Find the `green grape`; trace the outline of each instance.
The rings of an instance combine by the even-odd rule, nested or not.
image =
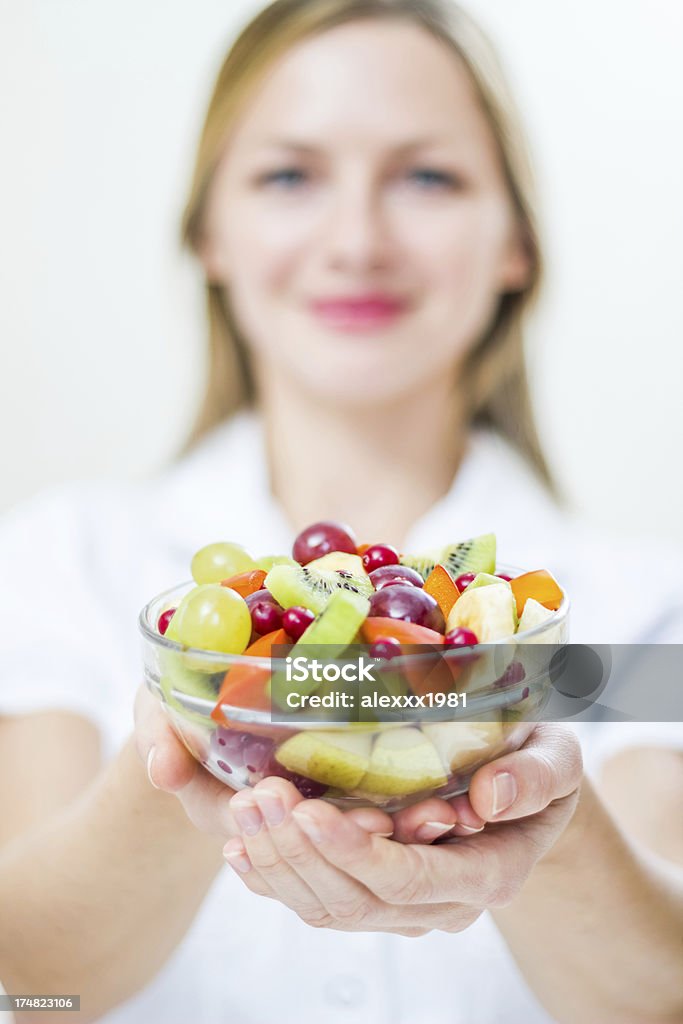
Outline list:
[[[219,583],[233,575],[256,568],[256,564],[246,550],[240,545],[229,542],[218,542],[207,545],[195,553],[191,563],[191,574],[197,584]]]
[[[252,630],[251,616],[245,600],[233,590],[216,584],[204,584],[194,588],[183,597],[169,625],[166,637],[190,647],[227,654],[241,654],[248,645]]]

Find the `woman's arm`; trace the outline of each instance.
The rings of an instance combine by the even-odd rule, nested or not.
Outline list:
[[[55,1019],[64,1024],[71,1020],[92,1021],[139,990],[160,968],[185,933],[222,861],[220,848],[225,839],[199,832],[188,820],[177,798],[153,788],[131,740],[82,793],[43,825],[33,825],[0,848],[0,976],[8,993],[81,994],[81,1012],[68,1015],[61,1010]],[[13,721],[14,749],[33,750],[30,719]],[[18,790],[20,763],[5,764],[6,747],[0,751],[0,777],[10,778]],[[43,776],[49,788],[49,768],[36,756],[31,771]],[[29,766],[23,763],[26,792],[39,791],[39,779],[29,780]],[[41,1011],[33,1017],[43,1023],[51,1018]],[[33,1015],[17,1014],[17,1021],[31,1021]],[[62,758],[68,759],[69,746],[62,746]],[[24,807],[24,820],[36,818]],[[53,729],[60,729],[56,715]],[[21,724],[27,730],[21,739]]]
[[[592,783],[584,779],[577,811],[557,843],[540,861],[512,905],[492,911],[492,915],[525,976],[541,1002],[561,1024],[577,1024],[589,1019],[594,1024],[652,1024],[663,1021],[679,1024],[683,1021],[683,850],[677,849],[678,863],[663,858],[652,850],[662,847],[664,835],[671,853],[671,823],[661,819],[661,829],[651,835],[651,849],[621,829]],[[677,760],[678,775],[671,773],[671,755],[662,750],[669,772],[640,776],[640,788],[630,788],[631,815],[640,805],[651,822],[661,790],[668,794],[669,806],[683,807],[683,760]],[[615,792],[616,781],[611,771],[611,791]],[[671,794],[677,789],[678,797],[672,803]]]

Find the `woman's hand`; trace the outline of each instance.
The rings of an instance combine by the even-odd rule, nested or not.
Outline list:
[[[160,704],[143,685],[138,690],[135,702],[135,740],[139,756],[146,765],[150,782],[157,788],[176,795],[190,820],[200,831],[226,838],[240,834],[230,810],[230,803],[235,791],[206,771],[190,753],[177,736]],[[349,812],[357,824],[369,832],[390,833],[394,825],[388,816],[379,810],[360,808]],[[293,786],[286,784],[291,799],[303,799]]]
[[[538,861],[549,851],[565,829],[577,805],[582,773],[580,746],[573,732],[561,726],[540,724],[519,751],[505,755],[475,772],[468,795],[446,802],[432,798],[389,817],[373,810],[373,832],[393,833],[398,842],[369,832],[357,818],[358,811],[344,813],[321,800],[304,800],[292,785],[279,778],[266,778],[252,790],[236,793],[229,802],[237,834],[228,841],[223,852],[227,860],[253,892],[279,900],[313,926],[347,930],[395,932],[413,937],[434,929],[457,932],[471,925],[484,910],[510,905]],[[436,846],[415,843],[427,823],[431,823],[431,838],[445,833],[444,826],[463,835],[462,822],[469,826],[468,838],[445,839]]]

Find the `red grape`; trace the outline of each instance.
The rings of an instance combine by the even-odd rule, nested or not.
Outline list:
[[[252,625],[254,632],[263,635],[281,628],[282,624],[283,609],[270,592],[266,589],[262,589],[251,594],[245,599],[251,615]]]
[[[376,544],[368,548],[362,557],[363,564],[365,569],[368,574],[381,567],[389,565],[396,565],[399,561],[399,553],[393,546],[384,544]]]
[[[393,564],[380,567],[369,573],[369,578],[377,592],[387,586],[393,585],[398,583],[403,584],[409,584],[417,588],[421,588],[425,585],[423,579],[417,571],[408,567],[396,564]]]
[[[264,770],[264,775],[275,776],[283,778],[292,783],[305,798],[318,798],[328,789],[327,785],[288,770],[283,767],[273,755]]]
[[[474,579],[476,574],[471,572],[467,572],[460,575],[455,579],[455,583],[461,593]]]
[[[165,634],[172,618],[175,613],[176,609],[172,608],[165,611],[159,616],[157,627],[158,631],[161,635]]]
[[[515,578],[505,573],[496,573],[495,575],[499,578],[508,582],[510,582]]]
[[[369,616],[380,616],[403,620],[441,632],[445,630],[444,616],[435,599],[430,595],[408,583],[396,583],[384,587],[370,596],[370,605]]]
[[[477,645],[479,641],[475,633],[470,629],[463,627],[457,627],[445,635],[444,642],[447,647],[459,647]]]
[[[292,606],[283,613],[282,618],[282,627],[293,640],[297,642],[308,627],[315,620],[315,614],[309,609],[302,606]]]
[[[356,554],[357,542],[351,529],[343,523],[332,521],[322,521],[311,525],[299,533],[293,544],[293,558],[303,565],[311,561],[334,551],[338,551]]]

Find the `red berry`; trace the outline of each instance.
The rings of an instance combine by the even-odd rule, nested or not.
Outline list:
[[[523,664],[517,661],[512,661],[507,667],[503,675],[496,680],[494,686],[501,687],[512,686],[524,680],[526,674],[525,669]]]
[[[381,567],[388,565],[396,565],[399,561],[399,553],[393,546],[384,544],[377,544],[369,547],[362,557],[363,564],[368,574]]]
[[[505,573],[496,573],[495,575],[499,578],[508,582],[512,581],[514,577],[511,576]]]
[[[251,594],[245,599],[250,611],[253,630],[260,636],[281,628],[282,624],[283,609],[270,592],[266,589],[262,589]]]
[[[393,637],[382,637],[373,642],[369,649],[369,656],[377,659],[389,660],[402,654],[401,646],[398,640]]]
[[[356,554],[357,542],[350,528],[342,523],[331,521],[321,521],[311,525],[299,533],[293,544],[293,558],[303,565],[315,559],[334,551],[338,551]]]
[[[382,566],[374,570],[369,574],[369,578],[377,592],[385,587],[396,584],[409,584],[417,588],[423,588],[424,581],[420,574],[414,569],[404,566],[396,564]]]
[[[457,627],[447,633],[444,639],[445,646],[450,647],[459,647],[477,645],[479,642],[478,638],[472,630],[464,627]]]
[[[283,613],[282,618],[282,627],[293,640],[297,642],[308,627],[315,620],[315,614],[309,609],[302,606],[292,606]]]
[[[467,572],[460,575],[455,579],[455,583],[461,593],[474,579],[476,574],[471,572]]]
[[[175,613],[176,609],[172,608],[173,609],[168,609],[161,614],[158,620],[157,627],[158,631],[161,635],[165,635],[172,618]]]

